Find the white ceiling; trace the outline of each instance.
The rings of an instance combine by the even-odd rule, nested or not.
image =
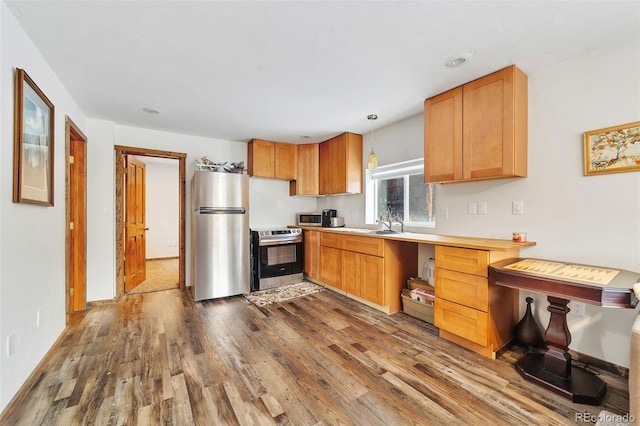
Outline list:
[[[376,129],[420,112],[426,98],[514,63],[528,73],[574,56],[632,39],[640,40],[640,1],[410,1],[283,1],[25,1],[5,1],[86,115],[126,125],[244,142],[253,137],[297,143],[323,140],[345,131],[364,133],[371,129],[367,114],[377,113]],[[463,51],[475,54],[473,60],[462,68],[450,69],[443,66],[446,59]],[[161,110],[157,116],[142,112],[143,106]],[[625,64],[611,64],[611,78],[615,78],[615,68]]]

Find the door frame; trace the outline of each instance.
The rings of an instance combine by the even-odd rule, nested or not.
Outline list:
[[[87,144],[88,138],[71,119],[69,116],[65,116],[65,221],[66,230],[65,235],[65,303],[66,323],[68,324],[72,306],[71,307],[70,294],[72,271],[71,272],[72,263],[70,258],[71,254],[71,231],[70,227],[71,217],[71,207],[70,200],[71,194],[70,165],[71,145],[72,135],[74,140],[79,140],[83,142],[84,159],[84,169],[81,177],[86,183],[87,179],[87,169],[86,162]],[[85,224],[84,235],[84,263],[84,275],[85,279],[84,286],[84,302],[83,307],[86,308],[86,287],[87,229]],[[87,188],[85,184],[84,197],[84,222],[86,225]]]
[[[124,205],[123,199],[124,195],[123,188],[125,171],[124,166],[124,155],[130,155],[174,159],[178,160],[179,166],[178,180],[179,196],[179,278],[178,289],[185,290],[185,251],[186,243],[185,236],[186,224],[185,220],[186,214],[186,153],[175,152],[144,148],[115,145],[115,221],[116,297],[117,301],[124,296],[124,276],[125,272],[124,263]]]

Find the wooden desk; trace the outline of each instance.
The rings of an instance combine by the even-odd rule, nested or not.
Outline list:
[[[547,346],[544,354],[526,354],[515,363],[516,370],[527,380],[538,384],[574,402],[592,405],[599,405],[606,392],[606,383],[593,374],[585,370],[571,366],[571,357],[568,350],[571,339],[565,315],[570,311],[567,305],[570,300],[578,301],[605,307],[634,308],[638,302],[632,288],[633,284],[640,281],[640,274],[623,270],[576,264],[569,264],[547,260],[518,258],[503,261],[490,265],[488,275],[490,283],[503,286],[547,294],[549,303],[550,320],[545,335]]]

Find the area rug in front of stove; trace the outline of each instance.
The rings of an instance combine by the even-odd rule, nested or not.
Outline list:
[[[297,283],[244,294],[243,296],[252,303],[258,306],[266,306],[274,303],[278,303],[316,293],[324,290],[324,287],[318,285],[307,281]]]

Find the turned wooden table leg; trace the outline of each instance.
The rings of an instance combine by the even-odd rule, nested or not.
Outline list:
[[[567,324],[566,315],[569,311],[567,299],[548,296],[549,305],[548,309],[551,314],[548,327],[545,334],[545,339],[547,346],[544,354],[526,354],[516,362],[515,367],[523,378],[539,385],[574,402],[595,405],[599,405],[606,392],[607,386],[603,381],[592,373],[583,369],[571,366],[571,357],[568,351],[568,347],[571,341],[571,336]]]
[[[571,343],[571,336],[567,324],[566,315],[569,311],[567,305],[570,300],[549,296],[547,297],[549,304],[547,310],[551,313],[548,327],[545,334],[545,339],[547,346],[544,356],[545,371],[566,378],[570,376],[571,372],[571,357],[568,351],[569,344]]]

